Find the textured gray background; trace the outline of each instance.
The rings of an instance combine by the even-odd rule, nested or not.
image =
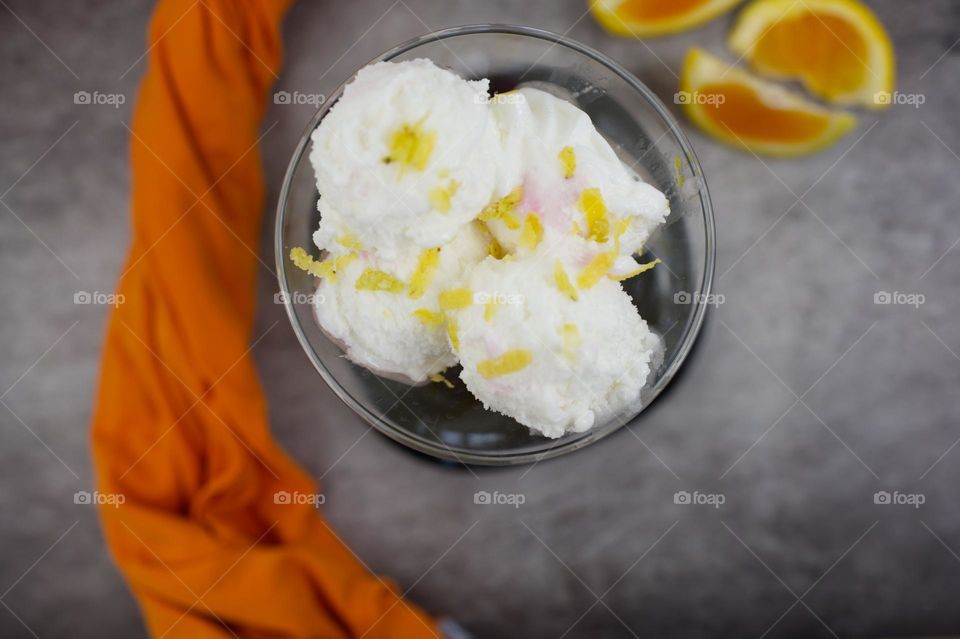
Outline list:
[[[711,317],[685,373],[637,425],[574,455],[528,468],[469,472],[413,456],[365,427],[327,390],[309,365],[273,298],[274,276],[263,268],[258,336],[280,320],[254,350],[268,391],[275,435],[324,484],[327,516],[367,564],[394,578],[431,612],[453,614],[480,637],[761,636],[877,636],[960,632],[960,515],[957,511],[960,418],[958,314],[960,150],[960,10],[948,1],[916,3],[874,2],[896,41],[900,90],[926,95],[922,108],[895,107],[879,116],[865,115],[859,129],[821,156],[769,163],[719,146],[687,127],[704,166],[716,208],[719,238],[718,289],[727,299]],[[128,243],[127,123],[139,78],[149,4],[7,0],[0,2],[0,136],[0,430],[0,637],[132,637],[144,634],[135,605],[106,552],[93,510],[72,502],[73,492],[92,486],[88,426],[106,309],[72,304],[76,290],[111,291]],[[615,57],[669,101],[683,54],[695,42],[720,53],[728,17],[692,33],[647,43],[612,38],[584,14],[584,0],[300,2],[286,21],[287,62],[278,89],[329,92],[357,67],[389,46],[431,28],[483,21],[524,23],[566,33]],[[265,124],[279,122],[263,141],[271,200],[311,107],[273,106]],[[479,489],[524,493],[522,508],[474,506],[472,496]],[[723,493],[727,501],[720,509],[673,504],[675,490]],[[81,90],[124,93],[123,107],[73,105],[72,93]],[[873,504],[878,489],[924,494],[921,509]],[[880,290],[923,293],[921,307],[873,305]]]

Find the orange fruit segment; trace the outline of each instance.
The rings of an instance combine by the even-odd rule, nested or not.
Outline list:
[[[740,0],[588,0],[590,10],[602,27],[615,35],[643,37],[651,37],[675,33],[692,28],[712,19],[732,9]]]
[[[732,66],[694,47],[688,54],[682,71],[677,99],[689,119],[706,133],[723,142],[763,155],[785,157],[809,154],[830,146],[856,125],[856,118],[851,114],[826,109],[778,85],[762,80],[743,70]]]
[[[811,93],[838,104],[883,108],[891,102],[886,98],[893,91],[895,70],[893,49],[889,36],[873,12],[858,0],[755,0],[744,9],[728,37],[728,46],[760,72],[777,78],[800,80]]]

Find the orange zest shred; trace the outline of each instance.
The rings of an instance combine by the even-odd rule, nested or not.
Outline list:
[[[403,282],[391,274],[381,270],[367,268],[363,272],[357,280],[355,286],[356,290],[364,290],[395,293],[400,293],[406,288]]]
[[[661,259],[657,258],[652,261],[641,265],[640,265],[635,269],[625,274],[617,276],[608,275],[609,278],[619,281],[623,281],[650,270],[654,268],[657,264],[661,263]]]
[[[434,382],[443,384],[449,389],[453,389],[454,385],[441,373],[436,373],[431,375],[429,379]]]
[[[496,201],[484,208],[478,216],[479,220],[484,221],[497,219],[503,222],[509,229],[514,230],[520,228],[520,223],[514,214],[515,210],[523,198],[523,190],[522,186],[518,186],[505,196]]]
[[[433,152],[436,143],[437,133],[424,131],[421,122],[413,124],[404,124],[391,134],[388,144],[389,152],[384,158],[385,163],[396,163],[400,165],[401,170],[412,168],[422,172],[426,167]]]
[[[544,230],[537,213],[529,213],[524,220],[523,227],[519,241],[520,245],[528,249],[532,250],[538,246],[543,237]]]
[[[570,179],[574,175],[576,168],[576,156],[573,148],[569,146],[565,146],[558,154],[558,158],[560,161],[563,168],[564,179]]]
[[[439,186],[429,191],[428,198],[432,207],[436,210],[442,213],[447,213],[451,207],[451,202],[459,188],[460,184],[457,180],[452,180],[445,186]]]
[[[426,290],[430,285],[433,279],[435,272],[439,265],[440,253],[440,248],[425,249],[421,254],[414,272],[411,277],[408,289],[408,294],[411,299],[418,299],[423,296]]]
[[[599,188],[589,188],[582,191],[578,204],[587,225],[587,238],[600,243],[606,242],[608,238],[610,229],[607,208]]]
[[[451,317],[447,319],[446,326],[448,335],[452,347],[455,352],[458,351],[460,346],[457,321]]]
[[[498,357],[480,361],[477,366],[478,373],[486,379],[489,379],[514,373],[524,369],[533,361],[533,355],[528,349],[513,349],[505,352]]]
[[[577,289],[571,282],[560,260],[556,260],[554,267],[554,280],[559,290],[573,301],[577,301],[579,296]]]
[[[413,316],[417,318],[423,325],[429,328],[436,328],[443,324],[445,317],[442,313],[429,310],[429,309],[422,308],[413,311]]]
[[[439,303],[441,309],[446,311],[463,309],[469,306],[473,303],[473,292],[468,288],[455,288],[440,292]]]
[[[614,252],[604,252],[596,255],[579,274],[576,281],[577,286],[581,289],[589,289],[598,283],[607,273],[613,265],[618,255]]]

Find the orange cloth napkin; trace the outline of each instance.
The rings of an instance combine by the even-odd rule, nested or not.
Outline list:
[[[257,147],[260,122],[281,56],[280,29],[288,0],[160,0],[149,29],[149,61],[131,129],[132,199],[132,246],[118,289],[125,299],[109,320],[93,429],[98,491],[125,496],[121,507],[103,506],[100,512],[109,547],[140,603],[150,633],[157,637],[359,637],[380,638],[438,636],[435,621],[403,600],[392,586],[369,573],[309,504],[275,503],[278,491],[314,495],[318,488],[270,439],[264,398],[250,354],[254,315],[264,184]]]

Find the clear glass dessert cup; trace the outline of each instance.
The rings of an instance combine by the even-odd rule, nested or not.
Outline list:
[[[704,320],[714,272],[715,228],[708,190],[695,154],[669,111],[647,87],[617,63],[598,52],[554,33],[526,27],[499,25],[478,25],[446,29],[405,42],[376,59],[400,61],[424,57],[469,79],[490,78],[493,90],[501,92],[522,86],[540,87],[572,102],[586,112],[628,166],[667,195],[672,210],[665,224],[646,245],[647,257],[659,257],[663,263],[647,273],[623,282],[644,319],[664,340],[663,362],[652,372],[638,404],[587,431],[551,440],[538,435],[511,419],[483,408],[457,378],[459,369],[448,370],[447,377],[456,382],[453,390],[438,382],[415,386],[379,376],[347,360],[342,349],[322,332],[313,313],[314,278],[293,266],[288,258],[291,247],[302,246],[316,254],[311,237],[319,222],[314,174],[308,158],[310,134],[340,96],[342,85],[326,102],[309,123],[293,155],[282,186],[276,218],[275,247],[279,284],[291,324],[310,361],[333,391],[363,419],[388,437],[428,455],[461,463],[499,465],[526,463],[571,452],[598,440],[637,420],[677,373],[690,352]]]

